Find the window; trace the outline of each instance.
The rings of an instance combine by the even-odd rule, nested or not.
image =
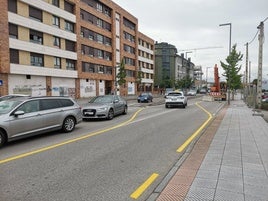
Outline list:
[[[14,24],[9,23],[9,36],[10,38],[14,38],[17,39],[18,37],[18,26]]]
[[[98,73],[103,73],[104,71],[104,66],[103,65],[99,65],[98,68]]]
[[[100,50],[97,50],[98,59],[99,58],[103,58],[104,56],[104,51]]]
[[[74,60],[66,59],[66,69],[69,70],[75,70],[75,61]]]
[[[124,49],[126,52],[134,54],[135,52],[135,48],[132,47],[125,44],[124,45]]]
[[[14,49],[10,49],[10,63],[12,63],[19,64],[19,51]]]
[[[73,41],[65,40],[65,45],[66,45],[65,49],[69,51],[73,51],[74,53],[75,49],[75,43]]]
[[[30,54],[31,64],[33,66],[44,66],[44,55],[40,54],[32,53]]]
[[[97,21],[97,26],[102,27],[103,27],[103,21],[102,20],[98,18]]]
[[[66,1],[64,1],[64,10],[71,13],[74,13],[74,5]]]
[[[15,13],[17,13],[17,0],[8,0],[8,11]]]
[[[45,100],[47,99],[43,99],[41,100],[40,101],[40,110],[45,110],[54,109],[62,107],[59,100],[55,99],[51,99],[51,100],[49,99]]]
[[[59,7],[59,0],[52,0],[52,5],[53,5],[57,7]]]
[[[31,6],[29,6],[29,14],[30,18],[34,19],[35,20],[42,22],[42,10],[36,8]]]
[[[74,33],[74,24],[72,22],[66,21],[65,22],[65,29],[66,31],[70,31],[70,32]]]
[[[104,39],[104,37],[102,35],[98,34],[97,35],[97,42],[102,43],[103,43]]]
[[[106,7],[104,12],[105,14],[106,15],[110,17],[111,17],[111,10],[107,8]]]
[[[59,68],[60,70],[61,66],[61,58],[59,57],[54,57],[54,68]]]
[[[102,4],[98,3],[97,4],[97,11],[102,12],[103,11],[103,7]]]
[[[37,112],[39,111],[39,102],[38,100],[35,100],[27,102],[20,106],[17,110],[18,112],[18,110],[23,111],[26,113]]]
[[[125,18],[123,18],[123,24],[127,27],[133,30],[135,30],[135,24],[129,20]]]
[[[53,16],[53,25],[59,27],[60,27],[60,18],[56,16]]]
[[[126,57],[124,58],[125,60],[125,64],[126,64],[130,65],[135,66],[135,62],[134,59]]]
[[[39,44],[43,44],[43,33],[33,30],[30,30],[30,40],[31,42]]]
[[[60,48],[60,38],[55,36],[54,35],[54,40],[53,45],[59,48]]]

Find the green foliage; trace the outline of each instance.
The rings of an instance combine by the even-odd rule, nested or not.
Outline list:
[[[137,84],[141,84],[142,76],[143,73],[140,71],[138,71],[137,74],[136,78],[136,82]]]
[[[126,73],[124,59],[122,59],[120,65],[118,73],[116,76],[117,80],[118,79],[117,81],[119,85],[120,86],[126,83],[125,77],[126,79]]]
[[[193,85],[194,81],[189,77],[191,76],[186,75],[188,76],[183,77],[180,81],[179,79],[176,84],[176,88],[189,88]]]
[[[241,61],[243,57],[243,56],[240,51],[238,54],[236,50],[236,45],[233,45],[232,50],[230,54],[226,59],[226,65],[225,63],[221,61],[221,65],[224,71],[223,76],[225,76],[227,81],[227,86],[230,87],[231,90],[233,90],[241,88],[242,84],[241,80],[242,74],[239,74],[239,73],[241,69],[241,64],[239,67],[238,65],[239,61]]]

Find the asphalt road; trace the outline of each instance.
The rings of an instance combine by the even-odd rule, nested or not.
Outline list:
[[[21,200],[34,201],[53,201],[57,200],[68,201],[121,201],[133,200],[132,195],[137,195],[137,190],[151,175],[156,175],[155,179],[135,200],[145,200],[161,181],[172,167],[183,154],[176,151],[208,118],[208,113],[195,104],[196,100],[190,99],[186,109],[179,108],[167,109],[162,105],[150,106],[143,104],[130,103],[128,115],[119,116],[110,121],[91,121],[80,124],[72,134],[60,134],[56,132],[46,135],[11,143],[0,150],[0,200],[9,201]],[[216,114],[219,109],[224,103],[214,102],[201,102],[200,105],[212,114]]]

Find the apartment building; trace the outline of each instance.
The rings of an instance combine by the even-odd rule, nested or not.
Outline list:
[[[154,40],[143,34],[144,33],[139,32],[138,35],[138,67],[139,65],[138,78],[140,78],[140,79],[138,83],[138,91],[141,92],[143,91],[148,92],[153,92],[154,84]]]
[[[139,69],[139,44],[138,19],[116,4],[109,0],[10,0],[2,2],[0,18],[1,23],[0,54],[0,94],[22,93],[32,95],[72,96],[76,98],[91,97],[97,95],[115,93],[123,95],[137,94],[137,72]],[[126,83],[120,86],[117,84],[116,77],[121,62],[125,62],[126,78]],[[145,75],[151,79],[152,75]]]

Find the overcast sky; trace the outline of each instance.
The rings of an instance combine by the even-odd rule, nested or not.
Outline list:
[[[219,26],[219,24],[232,23],[232,28],[231,38],[232,45],[237,43],[237,51],[244,55],[243,60],[240,64],[242,65],[241,73],[245,72],[246,44],[252,42],[249,46],[249,59],[251,62],[251,81],[257,77],[258,67],[258,46],[259,48],[258,34],[254,40],[254,37],[258,31],[257,27],[261,21],[267,19],[264,23],[264,36],[268,38],[268,0],[254,0],[252,1],[238,0],[150,0],[112,0],[117,4],[126,10],[138,19],[139,25],[139,31],[159,42],[166,42],[176,46],[179,54],[190,50],[193,53],[187,53],[187,57],[191,57],[192,61],[195,65],[201,65],[205,74],[207,67],[212,67],[216,64],[218,65],[221,77],[222,71],[220,65],[220,61],[224,61],[229,52],[229,46],[230,26]],[[265,40],[263,47],[263,78],[268,80],[268,40]],[[208,68],[208,79],[210,80],[213,76],[213,68]],[[198,49],[199,48],[207,48],[205,49]]]

